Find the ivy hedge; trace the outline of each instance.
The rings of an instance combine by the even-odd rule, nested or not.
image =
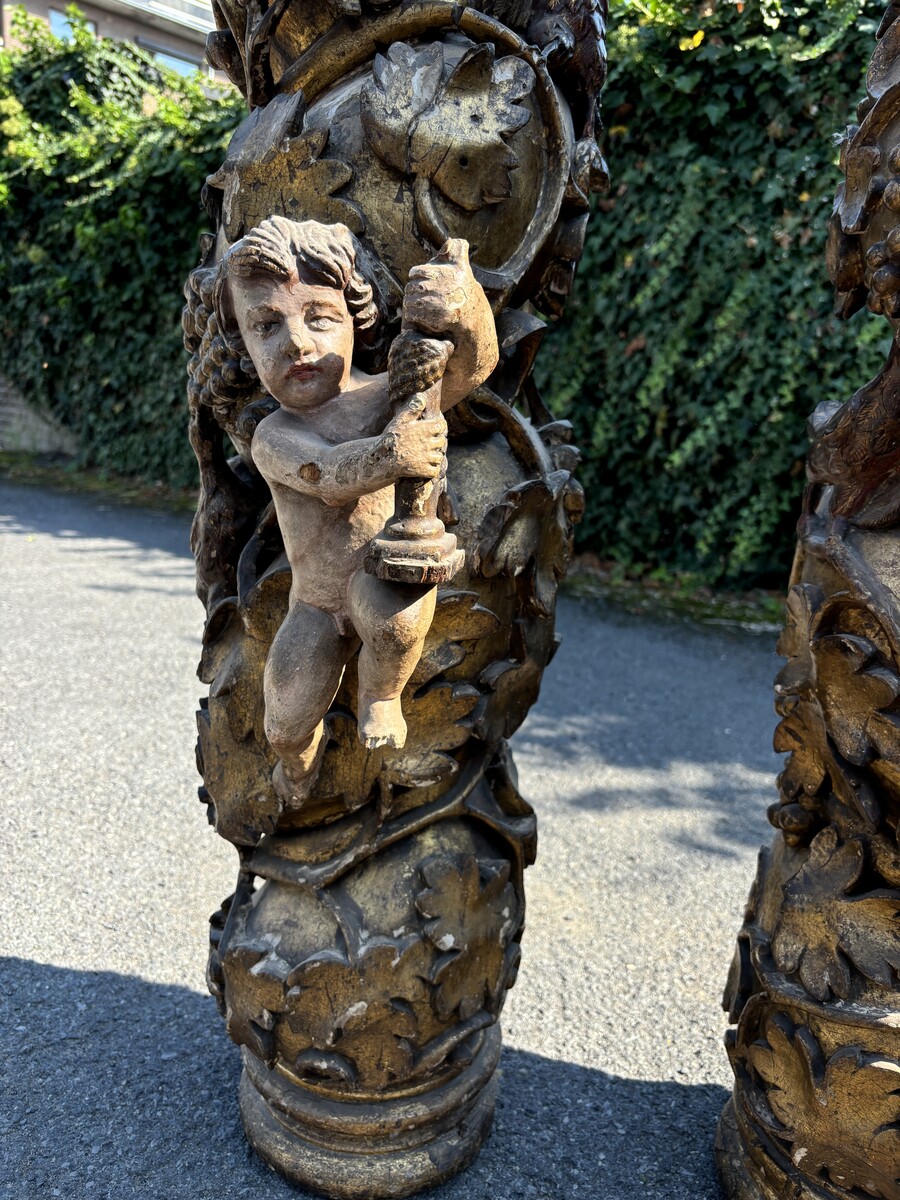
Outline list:
[[[877,368],[885,352],[886,329],[865,317],[845,325],[831,316],[831,296],[823,265],[825,226],[837,177],[831,136],[851,119],[884,0],[612,0],[611,77],[605,99],[612,192],[598,204],[567,318],[548,336],[540,379],[555,411],[572,419],[586,457],[582,473],[589,502],[580,545],[635,570],[688,573],[702,581],[735,584],[783,581],[790,560],[806,442],[805,418],[821,398],[846,398]],[[172,75],[135,46],[97,39],[75,18],[72,42],[56,40],[40,22],[19,18],[20,50],[0,50],[0,372],[74,431],[93,465],[180,486],[196,475],[185,434],[184,365],[179,326],[182,281],[196,259],[196,238],[208,223],[197,202],[204,177],[218,166],[243,104],[233,92],[210,96],[201,79]]]
[[[98,39],[70,9],[74,37],[69,43],[51,35],[43,23],[19,13],[16,34],[24,48],[0,51],[0,372],[76,434],[88,464],[181,487],[196,480],[196,464],[186,438],[185,363],[180,327],[183,280],[197,259],[197,236],[210,225],[197,200],[206,175],[220,164],[224,147],[242,112],[242,100],[231,91],[210,97],[200,74],[186,79],[162,67],[136,45]]]
[[[884,6],[883,0],[705,0],[625,0],[613,5],[610,78],[604,101],[612,189],[595,214],[567,316],[545,346],[541,381],[556,411],[571,418],[586,459],[581,471],[588,502],[581,542],[630,568],[690,573],[705,582],[743,584],[784,582],[791,562],[806,446],[805,418],[823,398],[846,399],[879,368],[891,331],[867,314],[846,324],[832,316],[832,295],[824,267],[825,230],[838,177],[833,135],[852,119]]]

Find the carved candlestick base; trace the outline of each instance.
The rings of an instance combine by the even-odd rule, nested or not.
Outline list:
[[[443,479],[401,479],[395,486],[395,512],[381,534],[371,540],[365,561],[365,571],[387,582],[410,585],[435,585],[448,583],[461,568],[465,559],[465,552],[457,547],[456,537],[447,531],[437,515],[439,501],[443,491]],[[412,419],[441,418],[442,383],[439,379],[423,392],[416,393],[407,401],[406,408]],[[450,348],[444,343],[405,331],[400,338],[415,342],[417,350],[430,349],[433,355],[446,362]],[[388,367],[392,393],[399,388]]]
[[[789,660],[776,679],[776,750],[789,753],[769,817],[780,832],[760,862],[724,999],[735,1028],[726,1037],[736,1087],[719,1123],[716,1154],[722,1188],[728,1200],[900,1200],[900,849],[900,473],[900,359],[896,337],[883,372],[842,406],[826,400],[814,414],[806,494],[780,652]],[[840,159],[847,179],[838,192],[828,254],[839,314],[847,317],[863,305],[893,319],[900,315],[900,39],[900,6],[888,5],[857,125],[848,129]]]
[[[366,562],[366,570],[380,579],[395,583],[413,585],[435,585],[450,582],[464,564],[465,552],[457,547],[456,536],[445,531],[441,534],[436,525],[426,538],[404,536],[409,532],[401,521],[387,526],[385,534],[373,540]]]

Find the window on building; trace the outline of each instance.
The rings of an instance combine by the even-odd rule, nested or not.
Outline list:
[[[168,52],[154,51],[154,58],[162,65],[182,75],[189,75],[203,68],[200,61],[192,60]]]
[[[65,12],[50,8],[49,13],[49,22],[51,33],[55,36],[65,41],[72,40],[72,26],[69,18]],[[92,20],[86,20],[86,24],[92,33],[96,35],[97,29],[96,22]]]

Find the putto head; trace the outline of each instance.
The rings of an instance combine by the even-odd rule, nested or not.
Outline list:
[[[269,276],[281,282],[302,281],[339,290],[343,293],[356,335],[365,346],[373,344],[379,330],[381,311],[377,302],[377,287],[365,271],[361,247],[349,229],[343,224],[326,225],[313,221],[296,222],[281,216],[273,216],[260,224],[231,246],[221,260],[213,293],[213,304],[223,333],[228,337],[240,337],[230,284],[232,280]]]
[[[228,250],[219,264],[212,299],[222,336],[242,358],[242,367],[255,370],[266,389],[287,408],[305,408],[330,398],[347,385],[355,343],[368,347],[375,343],[381,319],[375,286],[363,267],[363,251],[345,225],[324,225],[314,221],[296,222],[276,215],[255,228]]]

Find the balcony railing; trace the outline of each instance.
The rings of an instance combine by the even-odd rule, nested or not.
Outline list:
[[[209,3],[204,0],[118,0],[129,8],[157,16],[179,25],[203,32],[207,32],[215,28],[215,24]]]

